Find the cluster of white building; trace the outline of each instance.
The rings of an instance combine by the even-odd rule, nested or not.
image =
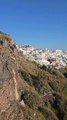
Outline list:
[[[22,52],[24,56],[28,59],[32,61],[34,61],[39,64],[42,65],[46,65],[46,66],[50,65],[51,66],[55,66],[57,68],[66,67],[67,65],[67,51],[58,50],[52,51],[46,48],[35,48],[31,46],[27,45],[25,46],[17,46],[18,51]]]

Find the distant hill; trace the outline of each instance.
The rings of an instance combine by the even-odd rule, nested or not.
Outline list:
[[[52,50],[54,51],[47,49],[49,48],[35,48],[31,46],[27,45],[23,46],[18,46],[17,44],[17,47],[18,51],[23,53],[24,56],[28,59],[41,65],[44,65],[48,67],[49,66],[51,66],[52,68],[52,66],[56,68],[57,69],[64,67],[66,67],[67,65],[67,51],[59,50]]]
[[[4,34],[0,34],[0,120],[67,120],[67,68],[55,69],[55,67],[47,67],[44,65],[40,65],[35,62],[33,62],[28,59],[19,51],[18,50],[16,46],[17,46],[13,38],[9,35],[2,33]]]

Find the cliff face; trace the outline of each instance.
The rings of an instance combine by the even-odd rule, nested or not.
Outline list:
[[[15,45],[15,44],[11,38],[11,37],[7,35],[4,35],[0,36],[1,37],[0,40],[1,43],[0,44],[1,49],[0,52],[0,119],[3,120],[13,120],[17,118],[18,119],[22,120],[23,118],[23,113],[20,108],[19,105],[21,104],[18,104],[22,101],[20,101],[20,97],[18,91],[20,85],[21,87],[22,83],[22,82],[18,73],[18,64],[16,60],[17,55],[17,51]],[[25,105],[23,101],[23,105],[22,103],[23,107]],[[4,36],[6,36],[5,38],[4,40]]]
[[[21,55],[22,54],[17,51],[16,45],[11,36],[0,33],[0,120],[30,120],[34,119],[35,120],[67,120],[67,78],[66,76],[67,72],[67,68],[59,70],[57,70],[53,68],[52,69],[50,68],[46,69],[45,66],[40,66],[37,64],[25,59],[25,57]],[[3,37],[6,36],[5,38]]]

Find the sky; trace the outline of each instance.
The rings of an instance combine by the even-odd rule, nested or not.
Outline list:
[[[42,48],[46,48],[46,47],[50,49],[60,49],[67,50],[67,0],[0,0],[0,31],[4,32],[5,33],[11,34],[14,38],[15,39],[17,44],[20,45],[32,45],[34,47]]]

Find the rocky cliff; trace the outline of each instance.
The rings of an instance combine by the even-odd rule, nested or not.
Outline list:
[[[67,120],[67,68],[57,70],[53,68],[46,68],[45,66],[41,66],[35,63],[28,60],[19,52],[18,51],[16,47],[16,44],[14,40],[11,36],[0,32],[0,120]]]

